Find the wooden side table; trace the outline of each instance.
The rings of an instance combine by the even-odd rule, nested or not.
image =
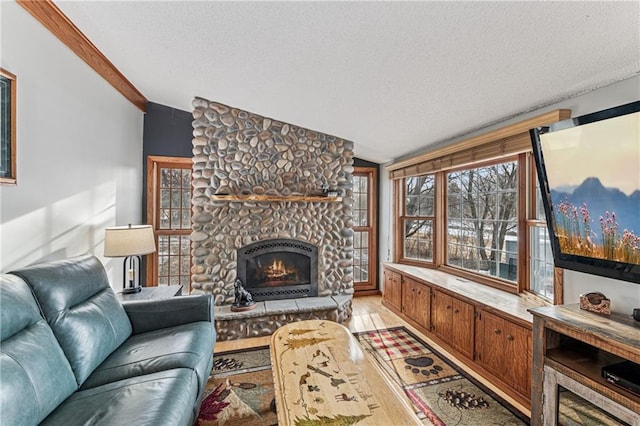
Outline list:
[[[115,293],[117,297],[121,302],[125,301],[140,300],[153,300],[170,298],[172,297],[181,295],[183,287],[182,285],[162,285],[164,286],[150,287],[142,287],[140,292],[128,294],[123,294],[120,292]]]

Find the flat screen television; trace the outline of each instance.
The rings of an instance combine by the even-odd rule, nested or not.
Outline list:
[[[559,122],[547,127],[531,129],[530,132],[555,265],[559,267],[636,283],[640,283],[640,101],[630,103]]]

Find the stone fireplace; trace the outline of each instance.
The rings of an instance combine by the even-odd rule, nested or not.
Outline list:
[[[192,260],[192,292],[213,294],[216,306],[216,320],[220,340],[268,334],[283,323],[310,318],[344,320],[350,315],[353,280],[352,181],[353,165],[353,143],[336,137],[278,121],[197,97],[193,102],[193,131]],[[242,313],[230,313],[228,308],[234,300],[234,282],[239,278],[260,304],[257,309]],[[327,189],[338,194],[334,197],[324,197]],[[275,259],[276,250],[287,256],[283,259]]]
[[[256,301],[288,299],[293,299],[303,297],[313,297],[318,295],[317,271],[318,255],[316,246],[301,241],[289,239],[276,239],[274,240],[265,240],[250,244],[238,250],[237,273],[238,277]]]

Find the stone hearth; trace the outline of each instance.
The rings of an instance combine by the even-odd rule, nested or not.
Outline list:
[[[216,309],[215,319],[218,340],[230,340],[248,337],[257,337],[271,334],[281,326],[296,321],[311,319],[329,320],[342,323],[351,317],[351,295],[341,295],[343,296],[315,297],[259,302],[254,310],[246,312],[232,312],[229,305],[222,305]]]
[[[350,303],[353,292],[353,235],[351,218],[353,158],[353,143],[339,138],[278,121],[200,98],[193,100],[194,110],[192,228],[192,292],[213,294],[216,306],[216,321],[225,321],[220,338],[233,338],[271,333],[276,324],[309,318],[345,320],[350,314]],[[317,298],[293,299],[293,304],[280,305],[264,302],[264,308],[230,316],[225,312],[234,299],[234,284],[238,276],[238,251],[249,244],[272,239],[294,240],[317,247]],[[326,187],[339,193],[335,199],[318,197]]]

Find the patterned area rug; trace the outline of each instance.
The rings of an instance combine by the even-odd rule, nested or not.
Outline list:
[[[274,388],[271,367],[269,348],[263,347],[240,351],[226,352],[214,355],[214,364],[211,376],[208,381],[199,416],[195,425],[204,426],[225,426],[245,425],[266,426],[277,425],[277,417],[272,403],[274,396]]]
[[[365,351],[371,353],[381,366],[405,391],[414,406],[416,414],[422,419],[425,424],[470,426],[485,425],[524,425],[529,423],[529,419],[520,413],[436,351],[404,327],[397,327],[383,330],[376,330],[354,334]]]
[[[528,419],[464,373],[459,368],[436,352],[419,338],[403,327],[354,333],[364,350],[372,354],[382,367],[405,391],[414,405],[415,411],[425,425],[523,425],[528,424]],[[208,382],[197,425],[204,426],[223,426],[247,425],[264,426],[277,425],[277,416],[272,405],[274,394],[271,367],[268,347],[215,354],[212,375]]]

